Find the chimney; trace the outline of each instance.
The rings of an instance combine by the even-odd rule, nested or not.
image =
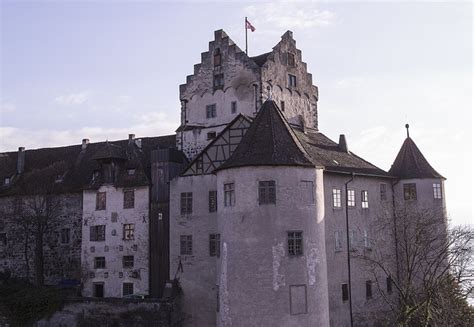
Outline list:
[[[127,143],[132,144],[134,142],[135,138],[135,134],[129,134],[128,137],[129,142]]]
[[[89,143],[89,139],[85,138],[86,139],[82,139],[82,151],[86,150],[87,146]]]
[[[347,153],[349,153],[348,147],[345,135],[343,134],[341,134],[339,138],[339,143],[338,145],[339,149]]]
[[[24,172],[25,160],[25,149],[24,147],[20,147],[18,148],[17,167],[17,172],[18,174],[22,174]]]
[[[138,148],[142,148],[142,139],[135,139],[135,144],[136,144]]]

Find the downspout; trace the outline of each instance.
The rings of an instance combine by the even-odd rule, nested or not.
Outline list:
[[[351,277],[351,272],[350,251],[350,247],[349,240],[350,242],[349,231],[349,225],[348,202],[348,184],[352,182],[354,179],[355,175],[353,172],[350,179],[345,184],[345,193],[346,199],[345,203],[346,223],[346,239],[347,257],[348,277],[349,299],[350,322],[350,326],[353,327],[353,315],[352,300]]]

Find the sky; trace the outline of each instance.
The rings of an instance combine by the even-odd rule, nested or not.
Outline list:
[[[470,2],[425,2],[251,1],[183,1],[179,2],[98,0],[94,1],[19,1],[0,0],[1,19],[0,68],[0,152],[17,150],[20,145],[28,149],[77,144],[85,137],[94,142],[127,138],[130,132],[140,137],[172,134],[179,124],[179,85],[184,83],[212,39],[214,31],[222,28],[241,49],[245,48],[244,16],[257,28],[249,36],[249,56],[257,55],[271,50],[286,30],[291,30],[315,83],[319,89],[319,126],[321,131],[337,142],[340,133],[346,135],[350,150],[383,169],[389,169],[406,136],[405,123],[410,123],[410,135],[433,167],[447,179],[445,184],[448,216],[454,224],[473,223],[472,128],[472,24],[473,8]]]

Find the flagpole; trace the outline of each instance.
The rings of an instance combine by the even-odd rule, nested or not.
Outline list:
[[[245,51],[248,56],[248,47],[247,32],[247,17],[245,17],[245,25],[244,23],[245,31]]]

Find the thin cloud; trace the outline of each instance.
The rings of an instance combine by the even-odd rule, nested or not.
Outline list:
[[[1,103],[0,112],[2,113],[13,112],[17,110],[16,105],[10,102],[3,102]]]
[[[83,92],[79,93],[72,93],[64,95],[57,96],[54,100],[54,102],[60,105],[79,105],[85,103],[89,98],[89,93],[87,92]]]

